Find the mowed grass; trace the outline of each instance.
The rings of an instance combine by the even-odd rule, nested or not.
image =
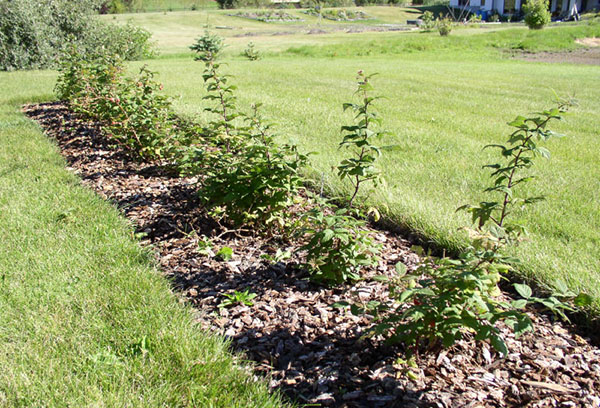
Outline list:
[[[304,10],[290,9],[278,10],[297,17],[302,21],[286,22],[264,22],[230,15],[240,13],[264,12],[269,10],[242,9],[238,10],[200,10],[192,12],[185,11],[111,15],[99,16],[103,21],[123,24],[129,21],[152,32],[157,46],[163,57],[175,54],[189,53],[189,45],[206,30],[212,31],[228,39],[227,53],[239,53],[249,41],[262,44],[263,48],[270,51],[279,52],[293,45],[320,45],[347,41],[346,31],[353,27],[378,26],[385,24],[405,25],[408,19],[415,19],[422,14],[424,7],[344,7],[349,10],[361,10],[373,18],[365,21],[340,22],[323,19],[319,21],[318,17],[305,14]],[[323,31],[327,34],[304,34],[309,31],[316,32]]]
[[[186,406],[209,407],[272,407],[282,405],[277,395],[271,395],[262,381],[254,380],[250,371],[239,358],[229,353],[227,344],[220,338],[202,331],[195,323],[191,310],[180,303],[170,290],[168,282],[155,268],[148,252],[140,248],[133,236],[133,230],[115,208],[81,185],[77,177],[68,172],[56,146],[42,134],[39,128],[19,112],[21,104],[32,101],[53,99],[52,88],[56,74],[51,72],[0,73],[1,92],[0,100],[0,407],[171,407]]]
[[[550,287],[558,282],[567,283],[573,290],[586,292],[600,299],[600,203],[599,94],[600,67],[596,66],[533,63],[502,58],[505,48],[493,45],[500,40],[505,44],[519,44],[534,35],[548,49],[565,49],[563,37],[570,38],[569,49],[575,36],[592,36],[598,32],[598,25],[557,27],[539,32],[515,29],[497,31],[459,32],[448,39],[441,39],[435,34],[365,34],[341,36],[328,45],[306,46],[299,53],[294,46],[281,53],[267,53],[265,58],[257,62],[249,62],[230,53],[224,60],[226,73],[233,74],[240,106],[247,107],[253,102],[262,102],[268,115],[277,122],[281,140],[294,140],[306,152],[319,152],[312,159],[311,177],[329,187],[336,194],[349,188],[340,182],[332,169],[346,153],[338,148],[341,125],[352,121],[351,115],[342,113],[341,104],[352,99],[355,73],[360,69],[379,74],[373,82],[378,94],[384,97],[376,106],[392,135],[379,142],[385,149],[380,163],[386,182],[385,187],[363,192],[364,204],[377,205],[397,225],[414,231],[429,241],[447,248],[457,248],[467,242],[459,227],[470,225],[468,215],[454,212],[459,205],[490,199],[481,191],[490,183],[489,174],[480,167],[497,159],[493,151],[481,150],[486,144],[504,142],[512,130],[505,124],[515,117],[552,107],[555,93],[574,96],[580,101],[563,122],[551,124],[553,129],[566,134],[567,138],[552,140],[547,147],[553,152],[551,161],[540,159],[531,172],[537,179],[518,194],[524,195],[546,195],[546,200],[515,216],[524,220],[530,232],[526,241],[513,251],[524,261],[519,273],[525,278],[536,280]],[[158,71],[168,93],[176,97],[176,107],[179,112],[206,120],[201,64],[188,59],[152,60],[150,67]],[[421,49],[405,46],[422,40],[427,45]],[[256,48],[269,47],[268,43],[259,41]]]

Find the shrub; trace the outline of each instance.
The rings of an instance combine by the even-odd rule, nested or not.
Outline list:
[[[450,18],[446,17],[444,18],[438,19],[436,24],[439,32],[441,36],[448,36],[452,30],[453,26],[453,22]]]
[[[539,303],[560,314],[569,307],[554,297],[542,299],[532,297],[530,288],[523,284],[515,284],[515,289],[524,298],[508,302],[500,300],[498,284],[502,275],[510,271],[517,260],[503,254],[503,247],[517,243],[525,228],[507,217],[517,208],[535,203],[540,197],[519,198],[515,190],[532,179],[520,173],[532,166],[536,156],[549,157],[549,152],[538,144],[557,135],[546,127],[550,121],[560,119],[566,105],[527,118],[520,116],[508,124],[514,129],[505,145],[491,145],[487,147],[499,148],[502,161],[484,167],[492,169],[493,184],[484,191],[497,195],[499,198],[458,208],[472,213],[475,228],[469,230],[472,240],[471,245],[463,251],[457,259],[428,259],[415,274],[399,277],[390,282],[390,296],[395,301],[387,304],[372,303],[365,305],[353,305],[352,313],[384,313],[374,329],[374,334],[386,334],[389,342],[403,342],[408,348],[409,354],[418,352],[423,345],[428,351],[441,346],[450,347],[467,332],[473,333],[475,340],[488,340],[496,350],[506,355],[508,350],[496,324],[502,320],[514,330],[517,337],[532,328],[532,322],[522,310],[528,303]]]
[[[128,59],[139,58],[148,54],[149,48],[148,41],[150,34],[143,30],[129,26],[123,27],[103,24],[91,16],[99,7],[99,0],[43,0],[39,1],[29,0],[12,1],[0,0],[0,69],[5,70],[56,67],[60,54],[72,43],[78,45],[83,53],[93,54],[98,47],[103,47]]]
[[[376,264],[380,246],[376,244],[365,229],[365,222],[360,219],[361,215],[358,210],[348,209],[336,209],[326,201],[318,200],[318,204],[302,217],[306,225],[301,231],[301,235],[308,235],[308,242],[299,249],[307,252],[305,266],[310,273],[311,280],[327,284],[337,284],[360,279],[359,271],[362,267]]]
[[[436,25],[435,19],[433,13],[430,11],[425,11],[421,18],[422,22],[421,29],[424,31],[430,31],[434,29]]]
[[[207,31],[205,31],[204,35],[196,39],[196,43],[189,47],[189,48],[197,54],[195,58],[197,60],[204,61],[204,62],[216,60],[223,48],[223,38],[215,34],[214,36]]]
[[[236,88],[228,83],[228,76],[219,74],[219,64],[214,63],[214,54],[208,52],[203,76],[208,93],[204,100],[214,101],[215,105],[205,109],[215,115],[215,119],[210,122],[207,129],[208,136],[203,140],[204,144],[183,159],[180,166],[188,173],[203,175],[198,194],[212,210],[213,214],[236,226],[250,225],[259,227],[266,233],[278,228],[284,232],[288,221],[287,210],[303,185],[303,181],[299,174],[300,170],[306,163],[307,157],[299,153],[294,145],[277,145],[270,130],[271,126],[264,121],[259,112],[260,105],[254,105],[251,115],[240,115],[237,109],[234,92]],[[239,124],[239,116],[245,117],[245,125]]]
[[[212,208],[218,211],[213,214],[218,215],[220,211],[225,219],[236,226],[258,226],[264,231],[278,230],[285,232],[289,219],[288,208],[294,203],[294,199],[304,184],[299,172],[306,163],[307,157],[299,153],[294,145],[276,145],[273,136],[269,132],[270,126],[264,124],[256,106],[255,113],[247,118],[247,129],[242,129],[237,135],[240,139],[227,150],[222,144],[219,149],[206,151],[203,160],[205,165],[203,171],[204,178],[199,193],[201,198]]]
[[[120,146],[132,157],[143,160],[154,160],[169,157],[176,145],[176,135],[177,127],[170,111],[170,103],[167,97],[161,94],[162,85],[153,80],[154,73],[143,67],[136,78],[124,77],[121,58],[110,54],[100,53],[92,59],[83,59],[83,54],[73,45],[71,51],[64,57],[56,87],[57,95],[62,99],[68,100],[72,109],[86,118],[103,123],[103,130],[110,139]]]
[[[236,2],[235,0],[216,0],[219,7],[219,8],[224,9],[232,9],[237,7]]]
[[[522,10],[524,13],[524,18],[525,22],[530,29],[541,29],[550,22],[551,16],[549,9],[549,5],[548,0],[529,0],[522,6]]]

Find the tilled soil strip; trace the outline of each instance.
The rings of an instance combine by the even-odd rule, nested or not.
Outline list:
[[[328,289],[309,283],[294,257],[280,262],[273,260],[278,249],[294,252],[294,245],[234,232],[227,233],[206,215],[195,195],[195,179],[174,177],[155,166],[130,162],[110,146],[97,127],[79,120],[61,103],[25,106],[24,112],[39,123],[49,136],[56,140],[71,170],[100,195],[114,202],[145,236],[143,242],[153,245],[164,273],[172,279],[174,286],[198,308],[202,327],[222,333],[231,338],[234,347],[256,363],[254,371],[268,375],[271,385],[300,403],[312,403],[318,406],[363,407],[600,407],[600,350],[559,322],[544,315],[529,313],[537,330],[516,340],[508,329],[502,328],[510,353],[503,359],[485,344],[464,340],[452,348],[421,357],[417,368],[408,376],[406,366],[398,363],[399,349],[385,346],[380,339],[360,338],[372,324],[369,318],[352,316],[348,311],[329,307],[334,303],[352,296],[363,301],[378,300],[387,297],[386,286],[369,278],[376,274],[393,275],[395,264],[400,261],[413,271],[420,260],[407,241],[389,232],[373,230],[372,235],[383,245],[382,260],[378,266],[365,271],[366,280],[342,289]],[[233,259],[226,261],[200,254],[198,243],[202,235],[210,238],[215,252],[226,245],[234,250]],[[246,290],[256,294],[252,306],[219,307],[226,294]]]

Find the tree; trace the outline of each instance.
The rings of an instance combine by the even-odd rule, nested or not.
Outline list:
[[[549,4],[548,0],[529,0],[521,7],[525,15],[524,19],[527,26],[531,29],[541,29],[550,22],[551,16],[549,9]]]

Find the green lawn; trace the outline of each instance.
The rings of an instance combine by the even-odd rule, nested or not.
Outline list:
[[[20,113],[21,103],[51,99],[55,72],[34,72],[0,73],[0,82],[3,90],[0,101],[0,407],[173,407],[184,406],[219,407],[280,406],[281,402],[276,395],[270,395],[264,382],[254,380],[250,371],[239,358],[229,353],[227,344],[220,338],[203,332],[194,324],[192,310],[181,305],[170,289],[168,282],[153,266],[152,258],[134,241],[132,228],[116,209],[80,184],[77,177],[68,172],[56,146],[42,134],[39,128]]]
[[[387,127],[393,134],[380,142],[388,147],[381,162],[387,184],[385,188],[363,194],[366,201],[383,209],[393,221],[445,247],[454,248],[466,242],[458,229],[469,223],[467,215],[454,212],[458,206],[487,198],[481,192],[489,181],[481,166],[495,159],[491,152],[481,150],[485,144],[505,141],[511,129],[505,124],[516,116],[552,107],[554,94],[575,96],[580,102],[564,122],[552,125],[555,129],[568,135],[565,139],[552,141],[548,146],[554,155],[550,161],[540,161],[531,171],[538,178],[522,194],[546,195],[548,199],[520,215],[531,230],[527,240],[514,252],[525,261],[522,274],[550,285],[560,280],[575,289],[600,297],[600,213],[598,208],[600,185],[600,152],[598,141],[600,95],[597,91],[600,74],[599,66],[533,63],[508,59],[505,51],[513,49],[577,49],[574,38],[600,36],[600,25],[566,25],[533,32],[524,28],[458,29],[447,39],[433,33],[392,33],[334,34],[319,36],[300,34],[270,37],[250,37],[267,56],[258,62],[249,62],[238,56],[241,46],[239,38],[227,38],[226,71],[234,75],[241,107],[259,100],[278,125],[282,140],[294,140],[306,151],[316,151],[310,172],[314,178],[323,178],[334,192],[348,188],[338,181],[331,169],[344,154],[337,149],[340,125],[352,119],[342,112],[341,105],[352,97],[355,72],[359,69],[380,73],[374,83],[379,94],[386,97],[377,105]],[[176,97],[176,107],[179,112],[205,119],[200,63],[173,55],[169,58],[150,61],[151,68],[158,71],[168,93]]]
[[[238,30],[227,30],[226,71],[235,75],[240,107],[258,100],[277,123],[281,140],[295,140],[304,151],[316,151],[309,174],[336,192],[349,188],[338,181],[331,169],[344,155],[337,148],[340,126],[352,120],[340,107],[353,96],[355,72],[359,69],[380,73],[373,83],[383,97],[377,106],[391,135],[380,142],[387,147],[381,162],[387,186],[376,191],[363,191],[363,202],[377,205],[397,224],[417,232],[432,241],[452,249],[466,242],[457,228],[468,223],[467,217],[454,211],[457,206],[485,198],[480,192],[488,183],[487,175],[480,168],[492,159],[491,152],[480,150],[487,143],[504,141],[510,129],[504,124],[515,116],[551,106],[554,92],[574,95],[581,101],[565,122],[554,126],[569,137],[551,142],[552,161],[541,161],[531,170],[538,178],[526,192],[545,195],[549,198],[522,215],[532,233],[515,252],[526,262],[522,274],[548,284],[561,280],[600,299],[600,150],[598,144],[600,67],[522,62],[505,58],[504,49],[574,49],[573,37],[600,36],[597,25],[566,26],[535,32],[512,26],[481,29],[456,29],[448,39],[433,33],[373,33],[347,34],[332,28],[328,35],[306,35],[302,28],[290,35],[271,35],[285,30],[284,24],[265,25],[240,19]],[[83,187],[65,169],[55,146],[43,136],[38,128],[17,111],[22,102],[52,99],[54,72],[34,71],[0,74],[0,278],[0,406],[275,406],[280,402],[260,383],[254,382],[219,338],[206,335],[193,325],[190,311],[178,305],[168,286],[132,237],[131,229],[114,208]],[[206,26],[231,25],[235,18],[215,10],[211,15],[197,12],[118,16],[116,20],[138,18],[152,30],[165,57],[145,62],[157,71],[179,112],[205,120],[201,64],[192,61],[186,47]],[[245,61],[238,53],[251,39],[266,56],[258,62]],[[234,37],[248,28],[266,33],[249,37]]]

